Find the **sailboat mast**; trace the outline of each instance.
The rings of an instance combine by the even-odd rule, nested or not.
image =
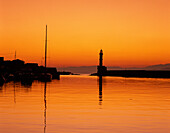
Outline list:
[[[46,31],[45,44],[45,70],[46,68],[46,63],[47,59],[46,61],[47,55],[47,24],[46,26]]]
[[[15,51],[15,56],[14,57],[16,61],[16,49]]]

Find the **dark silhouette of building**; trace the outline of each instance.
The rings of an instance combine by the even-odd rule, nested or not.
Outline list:
[[[15,81],[21,81],[22,84],[30,84],[35,80],[40,80],[41,82],[41,78],[44,73],[47,73],[47,77],[49,74],[53,76],[53,79],[58,79],[60,78],[60,74],[58,73],[56,68],[46,67],[46,68],[42,66],[38,66],[38,64],[36,63],[26,63],[22,60],[16,59],[11,61],[9,60],[4,60],[4,57],[0,57],[0,83],[3,84],[4,82]]]
[[[31,85],[34,80],[36,79],[43,82],[51,81],[53,75],[53,79],[60,79],[60,74],[58,73],[56,68],[48,68],[46,64],[47,62],[47,24],[46,27],[45,44],[45,63],[44,67],[42,66],[38,66],[38,64],[36,63],[26,63],[25,65],[25,62],[21,60],[17,59],[16,58],[16,50],[15,53],[15,60],[9,61],[4,61],[4,57],[0,57],[0,84],[2,83],[12,81],[10,80],[17,81],[22,81],[20,82],[24,85],[26,84]]]
[[[0,62],[1,64],[4,60],[4,57],[0,57]]]

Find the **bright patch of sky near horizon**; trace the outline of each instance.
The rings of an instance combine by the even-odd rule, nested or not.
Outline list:
[[[170,0],[99,0],[49,0],[51,1],[43,0],[0,0],[0,56],[4,56],[7,59],[13,59],[15,50],[17,51],[17,57],[26,61],[27,62],[36,62],[40,64],[43,64],[45,38],[45,25],[48,24],[48,66],[55,66],[59,67],[68,66],[83,66],[98,65],[98,55],[101,48],[104,50],[104,64],[107,66],[113,66],[132,67],[143,66],[164,63],[169,63],[170,51],[169,53],[170,45]]]

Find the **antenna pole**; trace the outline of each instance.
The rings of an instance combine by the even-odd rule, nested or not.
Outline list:
[[[45,70],[46,68],[46,64],[47,52],[47,24],[46,26],[46,31],[45,44]]]

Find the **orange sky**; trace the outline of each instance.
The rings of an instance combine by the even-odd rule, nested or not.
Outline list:
[[[81,66],[98,65],[98,58],[99,50],[102,48],[104,52],[104,65],[109,66],[120,66],[124,67],[139,66],[143,66],[162,63],[170,63],[170,0],[0,0],[0,56],[5,56],[5,59],[13,59],[15,50],[17,51],[17,58],[25,60],[27,62],[38,62],[41,66],[44,57],[45,25],[48,24],[48,66],[55,66],[59,67],[68,66]]]

